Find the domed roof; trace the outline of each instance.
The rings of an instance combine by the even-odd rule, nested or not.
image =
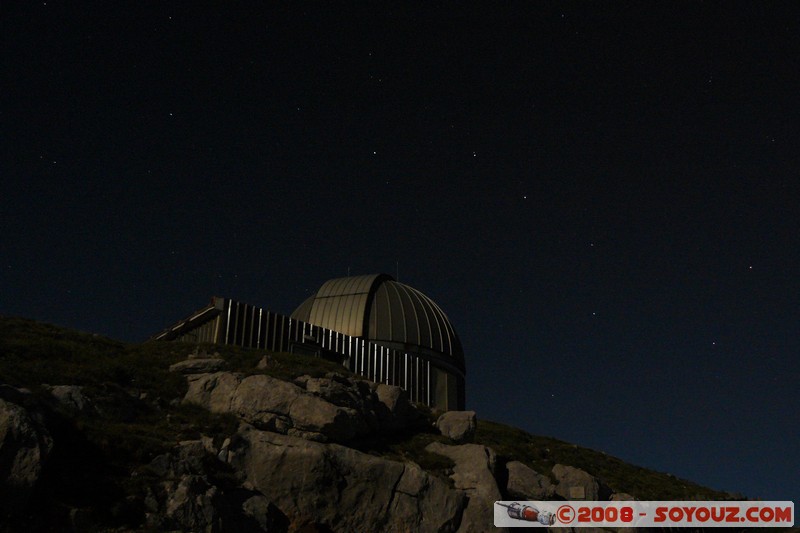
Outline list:
[[[394,280],[391,276],[384,274],[373,274],[334,279],[325,282],[316,293],[300,305],[292,314],[292,318],[320,326],[352,336],[411,352],[423,352],[443,356],[463,372],[464,368],[464,354],[459,338],[446,315],[436,303],[418,290]]]

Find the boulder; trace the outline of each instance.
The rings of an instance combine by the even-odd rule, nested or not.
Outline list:
[[[197,475],[187,475],[182,477],[176,487],[168,493],[165,512],[167,518],[176,526],[185,531],[220,531],[219,513],[215,506],[214,501],[217,494],[217,489],[208,483],[204,477]]]
[[[295,378],[294,383],[311,393],[335,405],[358,411],[371,431],[392,432],[405,430],[417,424],[420,414],[408,400],[407,394],[402,388],[386,384],[380,384],[360,379],[355,379],[331,372],[323,378],[315,378],[306,375]]]
[[[596,501],[600,499],[600,485],[596,478],[584,471],[574,467],[557,464],[552,467],[552,472],[557,482],[555,490],[555,493],[567,500],[579,500]]]
[[[0,384],[0,399],[20,405],[24,405],[26,400],[30,397],[31,391],[26,388],[18,388],[5,384]]]
[[[303,380],[306,391],[315,394],[330,403],[338,406],[356,409],[362,409],[364,405],[364,401],[355,385],[352,381],[337,374],[328,374],[333,377],[316,378],[308,377]]]
[[[277,416],[288,417],[292,403],[303,393],[302,389],[293,384],[264,375],[253,375],[243,379],[232,393],[230,405],[230,412],[255,425],[270,426]]]
[[[402,475],[395,488],[390,512],[397,517],[419,515],[418,521],[413,523],[412,531],[455,531],[460,523],[467,500],[465,493],[451,490],[437,478],[432,476],[416,465],[407,463]],[[442,522],[443,516],[447,521]]]
[[[187,359],[201,359],[218,358],[220,354],[218,351],[214,351],[209,357],[208,350],[197,347],[192,353],[188,354]]]
[[[473,411],[449,411],[442,414],[436,422],[436,426],[443,435],[459,443],[468,442],[473,440],[476,428],[476,413]]]
[[[83,394],[83,387],[71,385],[61,385],[57,386],[52,386],[48,387],[51,395],[66,409],[73,412],[83,412],[93,410],[92,402]]]
[[[310,392],[297,385],[265,375],[256,375],[245,377],[229,373],[215,373],[188,376],[189,388],[183,402],[198,404],[218,413],[232,413],[259,429],[308,438],[317,441],[345,442],[366,435],[376,428],[368,420],[369,412],[364,402],[358,400],[355,383],[349,390],[341,382],[328,378],[307,378],[304,383],[315,392]],[[358,407],[343,407],[327,401],[324,396]]]
[[[53,441],[47,429],[35,420],[26,409],[19,405],[0,399],[0,516],[12,515],[23,508],[34,486],[40,477],[43,465],[52,449]]]
[[[377,409],[375,410],[378,414],[381,427],[385,430],[392,431],[397,431],[411,428],[419,422],[421,418],[419,411],[411,404],[408,398],[407,392],[400,387],[386,384],[378,384],[375,388],[375,393],[378,403]]]
[[[325,444],[259,430],[250,426],[242,426],[230,445],[229,461],[231,466],[246,476],[245,486],[260,493],[288,517],[294,529],[312,525],[335,531],[360,531],[368,524],[370,530],[391,532],[412,531],[455,531],[460,520],[465,501],[463,494],[450,488],[447,483],[421,470],[417,465],[388,460],[370,455],[336,444]]]
[[[320,398],[310,395],[301,395],[292,402],[289,412],[294,428],[301,431],[324,434],[328,439],[337,442],[347,442],[356,437],[366,435],[369,429],[362,415],[354,409],[336,406]]]
[[[169,367],[169,371],[181,373],[186,375],[191,374],[200,374],[217,372],[223,368],[225,364],[225,360],[220,358],[194,358],[176,363]]]
[[[280,510],[266,498],[263,495],[257,494],[246,499],[242,504],[242,511],[246,517],[253,521],[258,528],[262,531],[285,531],[288,524],[284,524],[286,518]]]
[[[456,488],[464,491],[468,498],[468,503],[463,515],[461,523],[458,529],[459,533],[480,533],[491,530],[495,532],[494,523],[494,501],[503,500],[495,479],[496,455],[492,449],[478,444],[466,444],[454,446],[434,442],[425,447],[427,451],[447,457],[453,460],[455,464],[451,477]],[[505,531],[501,528],[496,531]]]
[[[231,412],[231,398],[242,380],[242,375],[225,372],[217,372],[219,373],[191,375],[187,376],[188,390],[183,400],[184,403],[191,403],[203,406],[212,412],[219,413]]]
[[[514,499],[526,500],[530,501],[551,499],[555,491],[555,487],[547,476],[541,475],[523,463],[518,461],[509,461],[506,466],[508,474],[508,478],[506,492],[509,498]]]

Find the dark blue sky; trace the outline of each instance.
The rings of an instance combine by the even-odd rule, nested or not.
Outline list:
[[[604,451],[625,460],[747,496],[798,501],[800,379],[800,252],[800,7],[793,3],[519,3],[468,8],[461,4],[397,6],[265,5],[259,2],[220,3],[216,10],[190,2],[3,2],[0,14],[0,311],[132,341],[142,340],[221,294],[287,314],[328,278],[384,271],[430,295],[447,312],[463,340],[467,365],[467,405],[481,416]]]

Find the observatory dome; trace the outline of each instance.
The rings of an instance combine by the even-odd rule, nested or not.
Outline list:
[[[450,386],[438,385],[452,390],[441,390],[439,396],[457,394],[461,399],[458,403],[463,405],[463,383],[465,372],[464,355],[460,340],[447,316],[435,302],[418,290],[395,280],[387,274],[370,274],[329,280],[322,285],[317,292],[306,300],[292,313],[291,318],[326,328],[420,357],[431,364],[436,372],[441,373],[439,382],[449,382]]]
[[[449,319],[435,302],[418,290],[396,281],[386,274],[374,274],[334,279],[325,282],[318,291],[304,302],[292,313],[291,318],[297,319],[353,336],[407,351],[422,352],[445,356],[463,370],[464,356],[460,341]]]

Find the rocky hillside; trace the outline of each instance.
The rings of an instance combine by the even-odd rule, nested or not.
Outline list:
[[[22,319],[0,317],[0,531],[439,531],[480,532],[493,530],[493,501],[504,499],[728,499],[734,497],[671,476],[636,467],[610,456],[550,438],[534,436],[511,427],[480,420],[471,412],[435,413],[409,402],[401,389],[364,380],[331,363],[312,358],[225,347],[161,343],[128,344]]]

